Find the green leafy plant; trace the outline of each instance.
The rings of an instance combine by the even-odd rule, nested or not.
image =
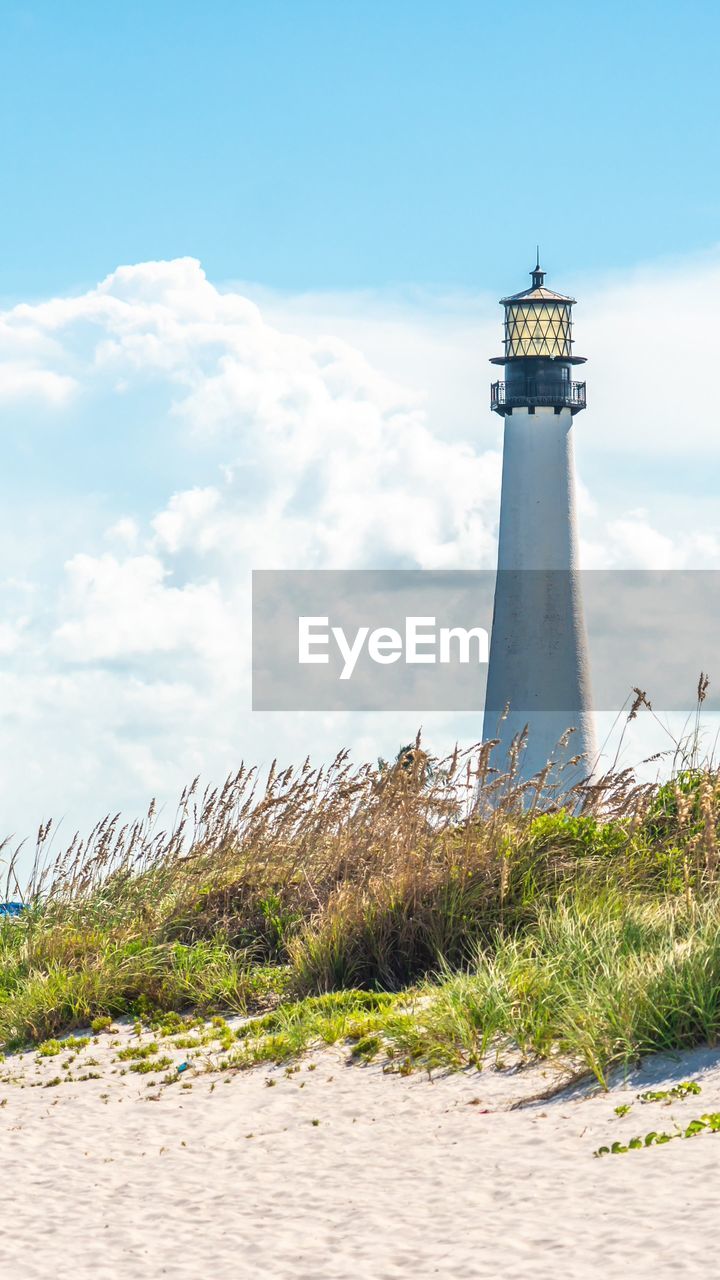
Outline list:
[[[129,1068],[131,1072],[142,1074],[165,1070],[172,1066],[172,1059],[168,1056],[164,1055],[159,1057],[145,1058],[139,1061],[132,1062]]]
[[[49,1057],[58,1055],[59,1053],[74,1049],[78,1050],[86,1047],[90,1042],[89,1037],[80,1037],[68,1036],[61,1040],[53,1038],[45,1041],[38,1045],[37,1052],[40,1057]]]
[[[668,1103],[674,1100],[680,1100],[686,1097],[700,1094],[702,1090],[700,1085],[693,1081],[685,1081],[667,1090],[648,1090],[638,1095],[638,1100],[644,1104],[656,1102],[663,1102]]]
[[[145,1059],[158,1053],[158,1044],[153,1041],[142,1045],[132,1045],[120,1050],[117,1054],[117,1059],[123,1061]]]
[[[631,1150],[635,1150],[663,1144],[675,1139],[690,1139],[703,1132],[720,1133],[720,1112],[716,1113],[707,1113],[689,1122],[684,1129],[677,1128],[673,1133],[651,1131],[642,1138],[638,1137],[632,1138],[626,1145],[616,1141],[609,1146],[602,1146],[595,1151],[594,1156],[599,1157],[610,1154],[624,1154]]]

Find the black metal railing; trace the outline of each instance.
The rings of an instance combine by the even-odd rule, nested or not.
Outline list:
[[[575,413],[586,407],[586,382],[548,381],[529,379],[518,379],[510,382],[499,381],[491,384],[491,408],[501,414],[514,407],[537,406],[568,407]]]

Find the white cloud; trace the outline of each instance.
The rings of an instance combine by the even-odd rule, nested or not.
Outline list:
[[[115,541],[132,549],[137,545],[140,535],[140,529],[137,521],[130,517],[122,517],[111,525],[106,531],[105,537],[111,541]]]
[[[45,368],[41,368],[29,363],[23,363],[5,360],[0,363],[0,402],[10,402],[25,399],[35,399],[47,402],[52,405],[60,405],[66,402],[77,386],[75,379],[67,375]]]
[[[581,558],[583,566],[588,569],[607,569],[685,570],[716,569],[720,564],[720,538],[713,533],[693,530],[668,535],[655,527],[644,509],[627,512],[626,517],[607,521],[602,529],[602,542],[583,540],[581,544]]]
[[[222,518],[218,524],[213,518],[221,503],[221,496],[217,488],[208,487],[187,490],[172,496],[166,509],[158,514],[151,522],[157,536],[158,545],[166,552],[173,553],[189,546],[201,551],[220,546],[223,535]]]
[[[203,585],[189,583],[181,588],[167,584],[169,571],[157,557],[150,555],[133,556],[121,561],[107,553],[99,557],[79,554],[66,564],[67,584],[63,611],[71,616],[56,628],[53,638],[60,653],[66,658],[86,663],[99,660],[131,658],[137,655],[172,652],[181,649],[199,652],[212,658],[218,650],[220,638],[226,633],[228,623],[219,586],[214,581]]]
[[[22,633],[27,621],[26,619],[21,618],[11,623],[4,621],[0,623],[0,657],[5,657],[16,652],[22,641]]]
[[[16,376],[15,397],[64,408],[65,472],[55,477],[58,512],[50,523],[28,461],[25,500],[35,538],[45,538],[21,605],[11,587],[0,637],[5,664],[0,680],[0,732],[9,764],[0,786],[7,821],[24,831],[55,808],[86,820],[102,808],[140,807],[156,788],[166,797],[196,771],[216,777],[245,757],[328,753],[347,741],[385,755],[418,728],[410,717],[251,717],[248,708],[249,579],[251,568],[492,567],[499,494],[501,423],[488,412],[489,356],[500,349],[500,309],[489,297],[283,297],[216,289],[193,259],[123,266],[85,295],[17,306],[0,317],[0,404]],[[712,413],[714,342],[720,263],[715,259],[587,291],[578,314],[578,348],[589,353],[590,410],[578,422],[581,515],[587,565],[673,567],[720,563],[720,527],[704,523],[692,493],[682,508],[677,461],[696,449],[705,471],[719,446]],[[441,745],[479,733],[479,717],[437,717],[426,725]],[[665,461],[666,471],[632,477],[632,501],[619,484],[627,451]],[[686,370],[692,365],[697,404],[709,407],[688,416]],[[675,505],[670,513],[663,493],[675,486]],[[25,430],[9,414],[4,431]]]

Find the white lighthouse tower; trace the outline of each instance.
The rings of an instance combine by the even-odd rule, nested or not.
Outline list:
[[[578,567],[573,450],[573,418],[586,404],[586,383],[571,380],[573,369],[585,359],[572,354],[572,307],[575,300],[546,288],[538,257],[530,289],[501,300],[505,310],[504,355],[491,361],[504,366],[504,380],[491,385],[491,408],[505,418],[498,560],[484,724],[484,739],[500,737],[495,763],[501,768],[514,738],[527,727],[527,744],[518,769],[526,779],[541,771],[551,758],[560,764],[579,754],[584,760],[566,781],[591,772],[595,755],[587,649]],[[558,748],[559,741],[573,728],[567,746]]]

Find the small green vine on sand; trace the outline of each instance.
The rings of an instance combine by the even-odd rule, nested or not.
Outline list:
[[[677,1126],[672,1133],[652,1130],[643,1137],[638,1136],[631,1138],[627,1144],[615,1140],[610,1146],[603,1145],[594,1152],[595,1158],[611,1154],[624,1154],[630,1151],[664,1144],[677,1138],[686,1139],[694,1137],[703,1132],[720,1132],[720,1112],[707,1113],[689,1122],[684,1129]],[[647,1090],[637,1096],[640,1104],[661,1103],[668,1105],[674,1101],[697,1095],[702,1092],[701,1086],[695,1081],[684,1081],[668,1090]],[[614,1109],[617,1116],[621,1117],[629,1113],[632,1104],[621,1104]]]
[[[638,1095],[638,1100],[644,1104],[656,1102],[664,1102],[668,1104],[674,1100],[680,1100],[690,1095],[697,1095],[701,1093],[701,1087],[696,1081],[686,1081],[680,1083],[669,1090],[646,1091]]]
[[[642,1138],[638,1136],[633,1138],[626,1144],[616,1141],[609,1146],[602,1146],[593,1153],[596,1158],[610,1154],[623,1154],[629,1151],[664,1144],[677,1138],[686,1139],[696,1136],[702,1132],[720,1132],[720,1112],[715,1113],[707,1113],[693,1120],[683,1129],[678,1128],[674,1133],[651,1131]]]

